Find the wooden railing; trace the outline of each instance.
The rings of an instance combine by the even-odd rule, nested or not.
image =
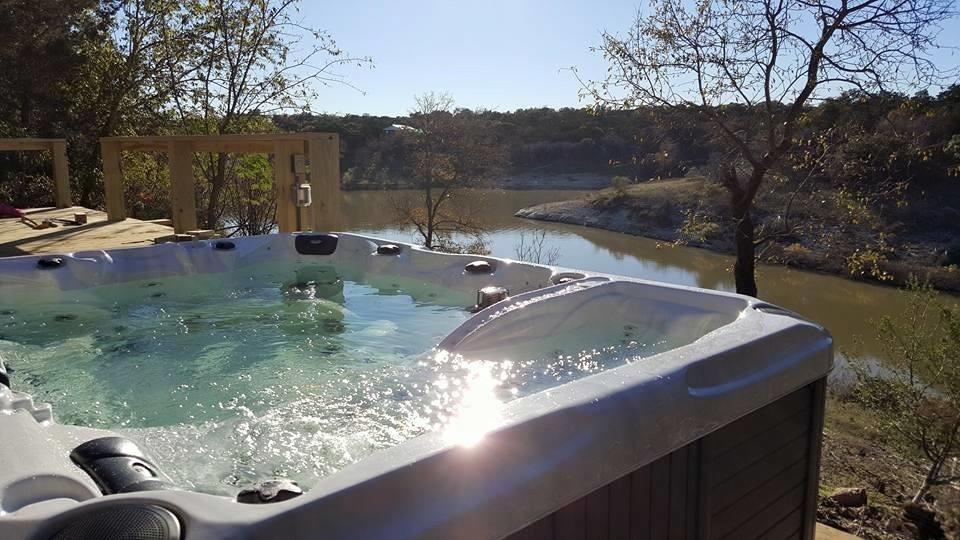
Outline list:
[[[45,151],[51,153],[53,164],[53,176],[55,188],[54,197],[56,207],[63,208],[72,206],[71,194],[69,180],[69,170],[65,139],[37,138],[0,138],[0,151]]]
[[[105,137],[100,139],[105,189],[105,204],[109,221],[126,219],[121,160],[123,151],[154,152],[167,152],[171,181],[170,192],[174,228],[177,233],[197,229],[197,220],[193,166],[193,152],[264,153],[273,155],[274,189],[277,202],[276,220],[280,233],[301,230],[328,231],[337,229],[340,225],[339,136],[333,133],[309,133],[177,136]],[[297,206],[294,194],[294,185],[307,182],[311,187],[312,202],[311,206]],[[299,177],[291,165],[298,154],[302,154],[307,164],[303,177]]]

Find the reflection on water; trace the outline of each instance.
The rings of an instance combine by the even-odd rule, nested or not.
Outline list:
[[[513,216],[516,211],[529,205],[583,196],[587,192],[478,190],[471,193],[472,204],[483,208],[482,219],[488,231],[488,246],[495,256],[514,258],[520,232],[542,230],[547,231],[547,244],[560,249],[558,265],[685,285],[731,291],[734,287],[731,271],[733,258],[697,248],[673,247],[654,240],[591,228],[521,219]],[[900,313],[906,304],[903,295],[893,288],[853,281],[838,277],[773,266],[760,266],[758,279],[762,298],[797,312],[824,325],[834,335],[838,352],[853,351],[883,359],[884,354],[874,334],[872,321],[882,316]],[[390,199],[400,196],[413,196],[415,192],[367,192],[344,192],[345,230],[416,242],[417,238],[412,231],[400,231],[391,221]]]
[[[462,372],[460,376],[450,375],[441,372],[432,383],[437,393],[432,403],[438,422],[433,428],[441,430],[447,443],[469,447],[476,445],[491,430],[501,423],[504,399],[500,397],[500,393],[507,393],[512,397],[517,395],[519,389],[509,380],[513,365],[508,359],[500,362],[467,360],[457,355],[451,355],[444,351],[435,353],[434,362],[436,366],[453,366],[455,370]]]

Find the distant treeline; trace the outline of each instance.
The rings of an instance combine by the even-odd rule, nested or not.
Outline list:
[[[871,97],[850,93],[824,101],[808,110],[789,168],[781,172],[788,175],[809,170],[817,158],[818,180],[865,190],[887,188],[892,182],[919,189],[942,188],[952,191],[960,160],[960,86],[954,86],[936,96],[889,94]],[[724,160],[729,150],[726,140],[709,123],[693,124],[679,111],[647,109],[624,111],[536,108],[506,112],[459,110],[456,114],[477,117],[497,131],[497,140],[506,147],[511,174],[535,173],[544,175],[579,172],[595,172],[642,182],[653,178],[692,175],[711,176],[713,169]],[[416,123],[415,119],[403,116],[300,114],[263,117],[248,123],[256,131],[327,131],[340,133],[342,144],[341,168],[344,181],[387,186],[402,179],[403,156],[395,138],[383,131],[392,124]],[[38,156],[0,154],[0,199],[23,206],[46,205],[52,200],[47,162]],[[98,205],[99,164],[87,158],[97,141],[65,125],[61,130],[21,129],[17,115],[0,115],[0,134],[18,136],[65,136],[70,139],[73,162],[72,175],[87,204]],[[129,203],[144,216],[163,215],[166,203],[163,168],[143,171],[131,165],[126,176],[146,196]],[[720,111],[740,123],[751,123],[751,110],[731,108]],[[144,126],[143,134],[176,132],[176,122],[167,128],[156,124]]]
[[[691,124],[683,111],[644,109],[629,111],[600,111],[572,108],[536,108],[507,112],[459,110],[457,114],[474,116],[495,126],[500,141],[507,147],[511,173],[596,172],[629,177],[635,183],[653,178],[698,174],[707,175],[729,152],[728,143],[710,123]],[[937,183],[956,171],[960,150],[960,86],[954,86],[936,96],[888,94],[870,97],[851,92],[822,102],[807,111],[790,168],[801,170],[809,169],[814,158],[832,181],[843,183],[919,182],[925,186]],[[272,117],[280,131],[333,131],[340,134],[343,142],[342,168],[346,181],[396,180],[400,156],[391,156],[393,142],[383,129],[392,124],[416,123],[408,117],[303,114]],[[753,111],[731,107],[718,111],[742,125],[752,121]]]

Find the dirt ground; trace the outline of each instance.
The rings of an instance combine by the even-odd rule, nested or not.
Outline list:
[[[820,500],[817,519],[823,523],[867,539],[960,538],[960,490],[956,487],[934,487],[922,508],[933,511],[944,535],[939,537],[936,525],[925,520],[907,517],[909,503],[922,478],[923,462],[915,456],[905,456],[891,448],[882,435],[868,427],[872,424],[870,412],[858,405],[834,394],[828,398],[821,463]],[[868,505],[858,508],[844,508],[832,503],[828,496],[839,488],[866,488],[868,495]],[[913,516],[918,511],[911,508]]]

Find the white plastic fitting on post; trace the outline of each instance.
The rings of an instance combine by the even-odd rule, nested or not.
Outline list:
[[[312,203],[312,197],[311,184],[304,183],[296,186],[295,193],[296,191],[296,205],[299,207],[309,207]]]

